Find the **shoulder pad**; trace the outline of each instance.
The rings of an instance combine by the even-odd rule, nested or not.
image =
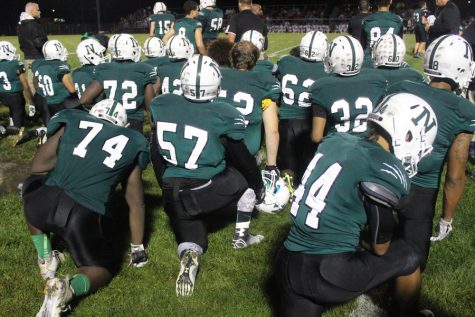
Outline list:
[[[385,187],[379,184],[371,182],[361,182],[360,185],[363,194],[374,201],[388,207],[394,207],[398,205],[399,199],[397,196]]]

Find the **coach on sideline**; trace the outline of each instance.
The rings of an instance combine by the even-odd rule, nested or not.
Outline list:
[[[447,0],[436,0],[435,2],[437,6],[435,13],[436,19],[433,25],[426,24],[426,29],[429,35],[429,40],[427,44],[428,45],[435,39],[443,35],[449,34],[458,35],[461,20],[460,16],[460,12],[458,8],[454,2]]]
[[[42,48],[43,44],[48,41],[47,34],[39,22],[41,12],[37,3],[33,2],[28,2],[25,7],[25,11],[21,13],[20,17],[18,37],[20,48],[24,53],[24,62],[27,73],[28,83],[33,94],[35,93],[35,88],[33,84],[33,75],[31,69],[31,64],[37,59],[43,59]]]
[[[264,50],[266,50],[268,46],[268,40],[267,35],[268,31],[267,26],[263,20],[263,19],[256,15],[252,11],[252,0],[239,0],[238,4],[240,12],[232,17],[226,30],[227,35],[230,42],[239,42],[242,36],[246,31],[251,30],[255,30],[261,33],[265,37],[265,41]]]

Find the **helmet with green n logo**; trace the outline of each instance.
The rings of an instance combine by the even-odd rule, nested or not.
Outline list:
[[[94,116],[101,119],[105,120],[119,126],[125,127],[127,124],[127,115],[123,105],[111,99],[106,99],[97,103],[90,109],[89,113]]]

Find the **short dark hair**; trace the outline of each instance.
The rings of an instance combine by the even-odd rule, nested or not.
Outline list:
[[[234,69],[240,69],[251,70],[256,64],[259,58],[260,53],[257,47],[252,43],[248,41],[243,41],[235,44],[231,50],[230,56],[231,58],[231,63]]]
[[[212,41],[209,45],[207,50],[208,56],[217,62],[219,66],[224,67],[231,67],[230,54],[231,50],[233,47],[234,43],[232,43],[226,38],[221,38]]]
[[[385,5],[389,5],[391,4],[391,0],[376,0],[375,2],[377,6]]]
[[[184,4],[183,6],[185,15],[188,15],[191,11],[196,10],[198,10],[198,5],[195,1],[191,0],[187,0]]]
[[[291,56],[300,57],[300,46],[296,46],[292,48],[289,52],[289,53]]]
[[[358,6],[360,11],[368,11],[369,9],[369,2],[366,0],[360,0]]]

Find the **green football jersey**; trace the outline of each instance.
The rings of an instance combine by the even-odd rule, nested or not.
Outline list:
[[[261,73],[250,71],[246,72],[228,68],[221,68],[221,73],[223,77],[221,83],[221,89],[219,97],[227,102],[234,105],[241,113],[244,117],[246,121],[246,129],[244,141],[250,153],[254,156],[258,151],[261,144],[261,133],[263,118],[262,101],[265,99],[270,99],[277,102],[280,98],[281,90],[278,80],[269,73]]]
[[[390,12],[377,12],[367,16],[362,22],[362,38],[365,42],[365,53],[371,55],[371,49],[374,44],[379,38],[381,36],[388,33],[399,35],[401,38],[403,34],[403,21],[400,16]]]
[[[437,133],[432,152],[418,163],[418,174],[411,179],[412,183],[425,188],[438,188],[440,183],[441,174],[447,153],[456,135],[462,132],[466,132],[471,133],[475,132],[475,107],[470,101],[449,91],[433,88],[426,84],[415,83],[407,81],[402,81],[388,88],[388,94],[403,92],[414,94],[425,100],[432,107],[437,119]],[[427,127],[435,127],[432,123]],[[420,120],[428,120],[425,117]]]
[[[172,178],[179,177],[197,179],[209,179],[224,170],[226,166],[225,157],[225,149],[220,140],[223,135],[235,140],[243,140],[245,128],[243,116],[233,107],[225,102],[217,101],[198,103],[192,102],[181,96],[174,94],[164,94],[153,99],[151,106],[152,118],[156,126],[160,154],[168,163],[163,178]]]
[[[46,98],[48,104],[61,104],[70,94],[62,82],[62,77],[66,74],[70,73],[71,71],[69,63],[57,60],[35,60],[31,66],[32,71],[37,81],[38,85],[37,93]]]
[[[25,73],[25,68],[23,63],[17,60],[7,61],[9,60],[0,60],[0,93],[15,93],[23,91],[23,87],[18,74]]]
[[[399,198],[408,194],[410,186],[410,181],[401,163],[390,153],[386,151],[377,143],[344,133],[336,133],[324,139],[302,178],[302,183],[295,192],[295,199],[290,210],[292,225],[284,246],[291,251],[312,254],[330,254],[356,251],[360,240],[360,234],[367,222],[367,218],[363,202],[360,197],[358,187],[361,182],[369,182],[379,184]]]
[[[95,65],[84,65],[74,70],[72,74],[72,78],[75,88],[76,92],[80,98],[84,92],[89,84],[92,82],[94,78],[94,73],[93,75]]]
[[[281,58],[277,63],[278,67],[277,72],[279,78],[281,78],[282,94],[280,105],[279,117],[282,119],[306,119],[312,117],[312,112],[308,89],[316,80],[329,76],[324,70],[324,66],[322,62],[310,62],[294,56],[287,55]]]
[[[53,116],[47,125],[47,136],[51,136],[64,126],[66,127],[58,145],[56,163],[54,169],[50,172],[46,181],[47,185],[60,187],[73,199],[82,205],[100,214],[106,214],[108,207],[109,198],[118,182],[127,179],[128,175],[135,166],[139,165],[142,170],[146,168],[149,160],[149,153],[147,140],[138,132],[132,129],[117,126],[89,114],[81,110],[71,109],[66,109]]]
[[[273,61],[267,60],[258,60],[252,71],[259,72],[267,72],[271,74],[272,74],[276,71],[276,67],[274,63],[271,62]]]
[[[396,83],[404,80],[408,80],[413,82],[424,83],[425,81],[424,76],[420,73],[414,69],[409,67],[394,68],[386,67],[373,68],[375,69],[368,68],[364,68],[361,72],[369,72],[373,71],[377,74],[381,75],[386,79],[388,83],[388,87]]]
[[[190,18],[184,18],[175,22],[174,27],[175,34],[183,35],[183,36],[187,37],[192,44],[193,44],[195,52],[197,52],[196,42],[195,35],[195,30],[202,27],[201,23],[197,20]]]
[[[159,38],[162,39],[163,37],[167,32],[170,28],[175,19],[174,15],[173,15],[169,13],[163,13],[161,14],[152,14],[149,18],[149,22],[155,22],[154,35]]]
[[[158,71],[161,67],[163,65],[169,63],[170,59],[168,56],[163,56],[161,57],[157,57],[149,58],[146,60],[142,61],[142,62],[150,65],[154,68],[158,76]]]
[[[427,9],[423,9],[419,8],[419,9],[414,10],[413,15],[413,19],[415,24],[421,26],[423,26],[422,22],[422,18],[425,17],[426,17],[430,14],[429,13]]]
[[[353,134],[365,133],[367,129],[366,119],[368,114],[373,110],[385,94],[387,87],[387,82],[385,78],[373,72],[366,72],[362,71],[360,74],[349,77],[335,75],[317,80],[309,89],[311,103],[319,105],[325,110],[327,117],[327,126],[328,134],[336,132],[347,132]]]
[[[144,94],[145,88],[148,84],[152,84],[156,83],[157,75],[154,68],[148,64],[142,63],[112,61],[112,62],[97,65],[94,70],[94,77],[103,87],[106,99],[113,99],[122,104],[126,110],[128,119],[144,121]]]
[[[205,8],[200,11],[198,18],[202,26],[203,30],[203,40],[209,40],[216,39],[222,27],[223,21],[223,11],[216,7],[214,7],[210,10]]]
[[[161,65],[157,69],[157,75],[160,79],[161,88],[162,94],[172,93],[180,95],[182,94],[180,77],[181,71],[183,67],[187,60],[185,59],[169,59],[169,61]]]

